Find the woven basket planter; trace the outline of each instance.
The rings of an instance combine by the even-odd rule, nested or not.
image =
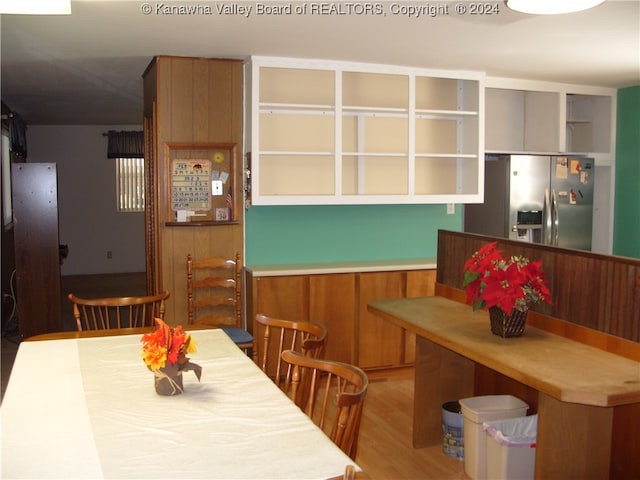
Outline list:
[[[498,307],[489,307],[489,312],[491,324],[491,329],[492,333],[498,336],[506,338],[513,337],[518,337],[522,335],[524,331],[528,311],[523,312],[514,309],[510,316]]]

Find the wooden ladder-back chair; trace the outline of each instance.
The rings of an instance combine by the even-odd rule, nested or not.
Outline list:
[[[292,382],[289,396],[329,437],[336,445],[352,459],[356,458],[359,432],[364,402],[368,386],[368,378],[364,371],[353,365],[327,360],[315,359],[290,350],[285,350],[282,354],[282,358],[293,366]],[[309,389],[307,393],[301,390],[301,385]]]
[[[208,325],[214,327],[222,328],[239,347],[245,350],[250,350],[253,346],[253,337],[244,327],[242,308],[242,265],[239,252],[234,259],[230,259],[215,257],[194,260],[190,254],[187,255],[187,296],[188,324]]]
[[[322,358],[328,329],[323,325],[305,321],[299,322],[275,318],[258,313],[255,318],[254,331],[254,342],[253,355],[254,361],[273,381],[285,391],[289,389],[291,381],[292,366],[282,360],[281,355],[284,350],[293,350],[314,358]]]
[[[67,295],[73,306],[73,314],[77,324],[78,331],[144,327],[155,325],[154,318],[164,319],[165,309],[165,301],[170,295],[167,290],[159,294],[147,296],[95,298],[90,299],[80,298],[71,293]]]

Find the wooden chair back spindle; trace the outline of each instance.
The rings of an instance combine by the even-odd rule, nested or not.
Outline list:
[[[291,381],[292,366],[282,360],[281,355],[284,350],[293,350],[314,358],[322,358],[327,335],[327,330],[325,326],[317,323],[302,321],[300,322],[270,317],[263,314],[257,314],[255,318],[254,333],[255,343],[253,351],[254,362],[281,388],[286,392],[289,388]]]
[[[164,319],[165,311],[165,301],[170,295],[168,290],[156,295],[131,297],[111,297],[87,299],[78,297],[71,293],[67,295],[73,306],[73,313],[78,331],[146,327],[155,325],[154,318]]]
[[[292,381],[289,396],[329,437],[336,445],[352,459],[356,457],[360,424],[365,397],[368,387],[368,377],[359,367],[343,363],[312,358],[290,350],[286,350],[281,354],[284,361],[293,365]]]

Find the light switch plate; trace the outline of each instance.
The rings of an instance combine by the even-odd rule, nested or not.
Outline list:
[[[215,196],[219,196],[223,195],[223,182],[220,180],[213,180],[212,183],[212,195]]]
[[[455,204],[451,203],[448,203],[446,208],[447,214],[452,215],[450,214],[455,214]]]

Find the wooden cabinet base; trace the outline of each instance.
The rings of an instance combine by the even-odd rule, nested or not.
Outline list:
[[[366,272],[353,271],[305,274],[282,273],[261,275],[248,268],[246,277],[247,320],[251,328],[256,314],[260,313],[278,318],[310,321],[324,324],[328,331],[325,358],[355,364],[364,369],[377,369],[402,367],[415,363],[415,335],[367,312],[367,303],[379,298],[402,298],[434,295],[436,269],[404,269],[376,271],[368,267]]]

